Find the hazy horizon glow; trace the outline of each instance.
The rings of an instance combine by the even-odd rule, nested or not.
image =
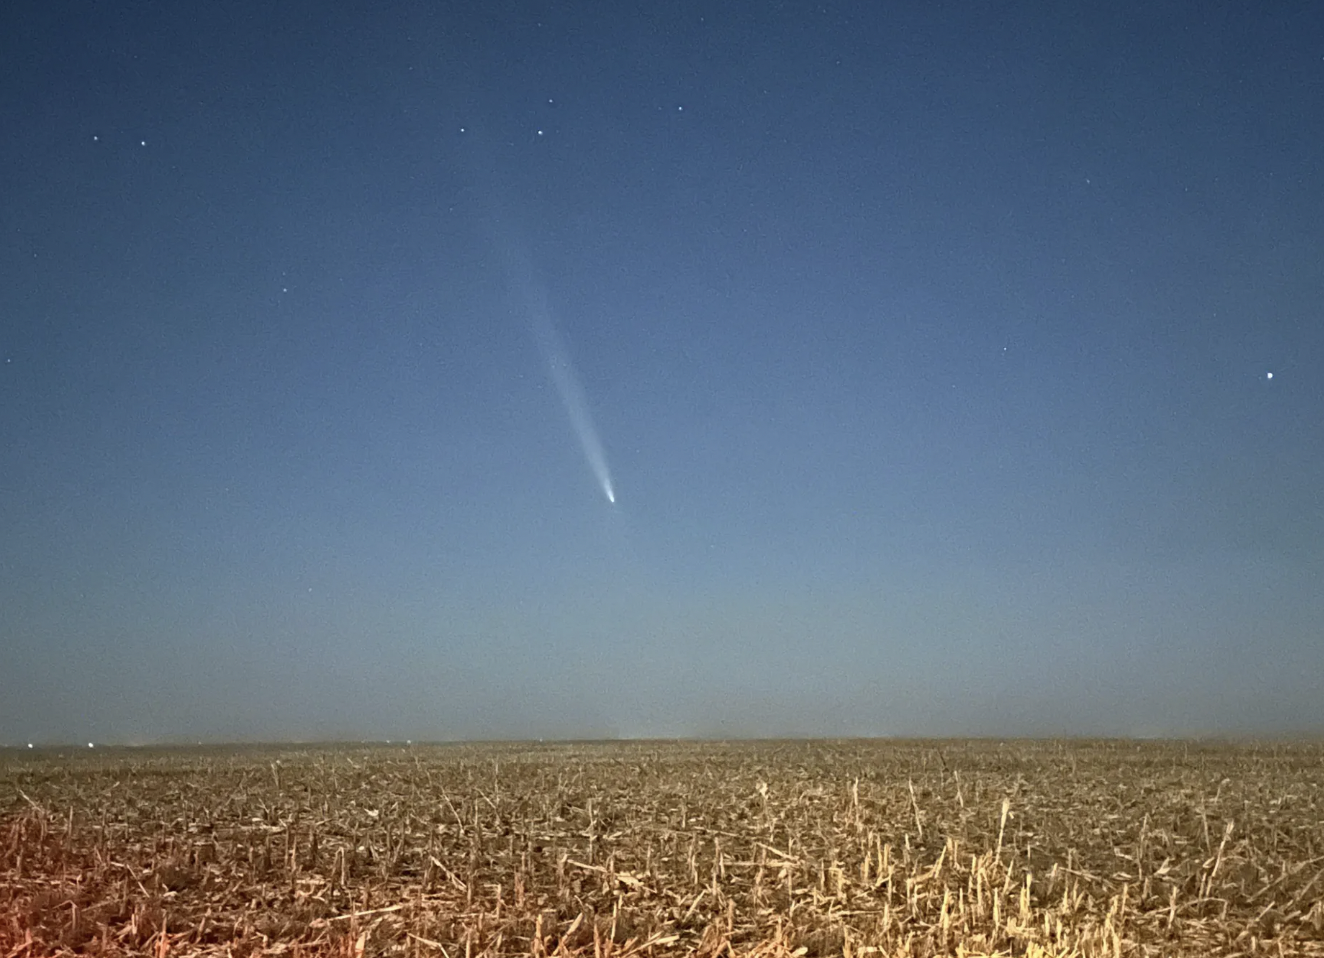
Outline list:
[[[18,2],[0,12],[0,183],[0,743],[685,736],[1317,734],[1324,731],[1324,314],[1324,126],[1324,9],[1304,2],[1213,10],[1193,2],[1070,7],[1043,2],[964,11],[932,3],[601,6],[452,5],[152,7]]]

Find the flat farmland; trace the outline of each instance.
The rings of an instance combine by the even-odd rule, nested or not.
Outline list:
[[[0,958],[53,955],[584,955],[898,955],[1163,956],[1324,955],[1324,745],[1090,741],[846,741],[551,743],[0,751]]]

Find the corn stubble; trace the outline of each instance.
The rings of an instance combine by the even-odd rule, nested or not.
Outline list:
[[[1324,955],[1324,746],[1092,742],[848,742],[638,743],[145,751],[0,757],[0,958],[57,954],[176,955],[644,956],[681,954],[761,956],[1109,956]]]

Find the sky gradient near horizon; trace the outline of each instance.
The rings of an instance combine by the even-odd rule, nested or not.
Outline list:
[[[54,4],[18,0],[0,17],[0,743],[321,738],[1324,733],[1324,8],[1314,3],[632,3]]]

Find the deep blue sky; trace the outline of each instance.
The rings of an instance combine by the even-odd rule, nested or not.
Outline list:
[[[1103,3],[54,3],[19,0],[0,13],[0,742],[204,738],[867,734],[1118,734],[1324,731],[1324,9],[1319,4]],[[618,502],[609,504],[582,451],[559,387],[577,380],[609,464]]]

